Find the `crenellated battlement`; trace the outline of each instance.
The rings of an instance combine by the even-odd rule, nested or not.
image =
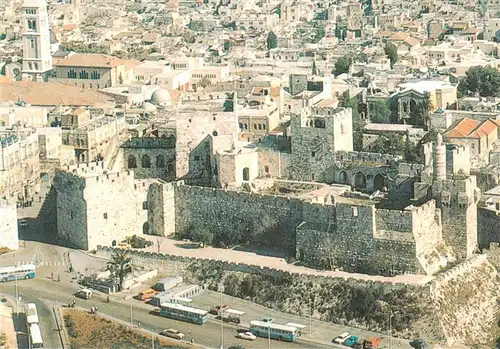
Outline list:
[[[364,152],[350,151],[352,152],[341,151],[337,151],[336,154],[337,160],[341,161],[350,162],[364,162],[372,164],[377,163],[381,165],[389,165],[395,162],[401,161],[403,157],[394,155],[377,153]]]

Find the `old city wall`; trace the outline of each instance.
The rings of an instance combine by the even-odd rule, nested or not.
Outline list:
[[[500,333],[498,325],[500,318],[500,306],[498,302],[500,295],[500,279],[494,266],[488,261],[487,255],[477,255],[440,275],[433,283],[431,287],[431,295],[440,315],[440,325],[449,345],[456,342],[472,345],[484,344],[489,345],[497,338]]]
[[[409,273],[423,273],[416,258],[415,243],[412,232],[413,217],[411,212],[384,210],[376,210],[373,205],[361,204],[354,202],[337,202],[335,206],[331,205],[312,204],[304,203],[303,210],[304,221],[297,229],[297,236],[296,253],[298,258],[308,265],[331,269],[340,269],[351,272],[387,275]]]
[[[147,205],[148,213],[147,226],[143,227],[143,232],[154,235],[167,236],[171,235],[175,233],[175,195],[174,184],[161,181],[156,182],[151,184],[148,191],[147,198]]]
[[[145,215],[140,201],[145,200],[145,196],[141,192],[147,192],[147,187],[142,191],[142,186],[138,189],[134,181],[134,175],[132,171],[127,171],[85,178],[85,189],[82,197],[86,201],[87,217],[88,249],[93,250],[99,245],[111,245],[113,241],[118,242],[127,236],[142,233],[142,225],[145,220]]]
[[[87,203],[84,198],[84,192],[86,183],[84,179],[69,172],[57,171],[53,183],[57,193],[56,197],[57,227],[57,234],[58,238],[65,242],[70,246],[84,250],[88,250],[87,223]]]
[[[477,216],[477,202],[481,193],[476,188],[475,177],[471,177],[461,180],[456,180],[440,181],[434,183],[432,188],[433,194],[437,201],[441,210],[443,226],[443,238],[452,248],[457,258],[465,258],[471,256],[477,245],[477,224],[475,224]]]
[[[494,209],[490,208],[483,207],[479,207],[477,212],[478,218],[477,226],[478,232],[478,244],[480,248],[487,248],[491,242],[500,243],[500,213]]]
[[[182,235],[192,229],[205,229],[213,233],[216,242],[226,244],[250,241],[257,244],[270,245],[290,251],[295,250],[295,229],[302,220],[302,206],[300,200],[284,197],[264,195],[210,188],[178,185],[175,192],[176,200],[176,232]]]

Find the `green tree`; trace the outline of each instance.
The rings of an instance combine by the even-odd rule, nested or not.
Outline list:
[[[268,51],[269,50],[273,49],[277,47],[277,38],[274,32],[272,31],[271,30],[268,34],[266,41],[267,47]]]
[[[204,245],[211,244],[213,239],[213,235],[209,230],[205,229],[193,229],[195,230],[191,232],[190,237],[193,241],[203,243]]]
[[[400,135],[397,135],[389,133],[389,134],[383,136],[379,136],[369,147],[370,151],[378,153],[396,155],[404,155],[405,149],[405,143],[403,139]]]
[[[111,272],[113,277],[118,280],[118,287],[121,292],[122,286],[124,280],[126,276],[132,272],[132,259],[128,251],[124,249],[120,249],[113,252],[111,257],[111,261],[107,263],[108,268]]]
[[[315,60],[313,60],[312,67],[312,75],[317,75],[317,69]]]
[[[478,94],[483,97],[498,96],[500,95],[500,73],[496,69],[489,67],[471,67],[466,73],[466,75],[460,82],[458,86],[458,90],[461,95],[474,95]]]
[[[388,106],[386,101],[382,100],[377,100],[370,109],[370,118],[371,122],[376,123],[390,123],[390,120],[391,112]]]
[[[343,56],[338,58],[334,65],[334,68],[332,72],[335,76],[337,76],[341,74],[348,73],[352,62],[351,57],[347,56]]]
[[[198,85],[202,87],[203,88],[205,88],[210,85],[210,81],[207,76],[204,76],[198,83]]]
[[[391,70],[396,62],[398,59],[397,48],[394,44],[389,43],[385,45],[384,51],[390,61],[390,62]]]

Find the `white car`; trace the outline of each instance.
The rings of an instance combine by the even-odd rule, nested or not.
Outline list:
[[[350,337],[350,333],[346,332],[344,333],[343,333],[334,339],[334,343],[342,344],[343,343]]]
[[[249,340],[255,340],[257,337],[251,332],[241,332],[236,336],[242,339]]]

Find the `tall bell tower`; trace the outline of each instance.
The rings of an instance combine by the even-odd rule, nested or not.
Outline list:
[[[26,80],[41,81],[46,80],[49,71],[52,70],[52,59],[50,49],[50,41],[49,20],[47,10],[47,3],[43,0],[24,0],[23,7],[23,56],[22,79]]]

